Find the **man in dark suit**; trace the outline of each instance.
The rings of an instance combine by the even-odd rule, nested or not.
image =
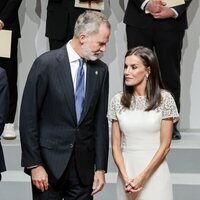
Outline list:
[[[76,0],[48,0],[47,12],[46,27],[46,35],[49,39],[50,50],[56,49],[61,47],[73,37],[74,26],[77,19],[79,15],[83,13],[85,10],[84,8],[80,8],[74,7],[75,1]]]
[[[0,3],[0,32],[2,29],[11,30],[12,32],[11,57],[9,58],[1,58],[0,56],[0,66],[5,69],[7,74],[9,86],[10,99],[9,112],[5,127],[4,129],[3,136],[6,139],[12,139],[16,138],[16,134],[14,130],[14,121],[16,112],[17,102],[17,67],[18,63],[17,56],[18,38],[20,38],[20,28],[18,16],[18,10],[20,6],[22,0],[1,0]]]
[[[0,68],[0,137],[3,131],[7,115],[8,114],[9,98],[8,83],[6,73],[4,69],[2,68]],[[4,158],[1,143],[0,144],[0,182],[1,180],[1,172],[2,172],[6,170]]]
[[[108,70],[107,65],[97,58],[105,51],[110,33],[110,25],[106,18],[102,13],[93,11],[88,11],[80,16],[76,23],[74,37],[65,45],[62,48],[48,52],[36,59],[30,71],[24,91],[21,107],[20,122],[20,134],[22,149],[22,164],[27,172],[29,171],[32,177],[33,193],[33,198],[43,200],[50,199],[49,196],[53,199],[80,200],[89,200],[94,198],[92,196],[102,189],[105,183],[105,179],[104,174],[107,170],[108,148],[108,123],[106,117],[107,112],[108,90]],[[80,66],[82,69],[82,84],[83,88],[79,90],[80,75],[79,72]],[[83,65],[79,64],[79,60],[84,60]]]
[[[160,64],[161,72],[162,79],[166,88],[174,95],[177,107],[180,112],[180,68],[181,54],[183,39],[185,33],[185,29],[188,27],[187,20],[186,11],[188,7],[192,0],[186,0],[185,4],[181,5],[171,8],[167,7],[163,2],[159,0],[155,1],[141,0],[129,0],[125,14],[124,18],[124,22],[126,26],[128,49],[138,46],[145,46],[155,50]],[[173,135],[173,139],[181,139],[181,135],[176,126],[178,124],[174,124]]]

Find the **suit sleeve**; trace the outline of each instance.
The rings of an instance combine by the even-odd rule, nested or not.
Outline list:
[[[181,16],[183,12],[184,13],[185,12],[192,1],[193,0],[185,0],[185,4],[179,6],[173,7],[177,12],[179,16]],[[142,5],[145,1],[146,0],[129,0],[130,2],[133,1],[132,2],[138,10],[140,10]]]
[[[128,1],[132,1],[135,6],[138,10],[142,10],[141,9],[142,4],[147,0],[130,0]]]
[[[179,17],[180,16],[187,10],[187,9],[192,1],[193,0],[185,0],[185,4],[179,6],[173,7],[177,12]]]
[[[22,1],[23,0],[8,0],[7,3],[3,9],[0,13],[0,20],[1,20],[5,23],[3,24],[8,24],[12,23],[13,19],[14,21],[15,19],[18,14],[18,10]]]
[[[47,87],[48,82],[47,77],[47,73],[44,69],[45,64],[40,60],[42,59],[37,59],[34,63],[28,76],[27,80],[23,94],[20,113],[20,135],[22,151],[22,167],[29,167],[37,165],[43,165],[40,150],[39,138],[40,132],[39,128],[40,112],[42,108],[42,103],[44,99]]]
[[[8,83],[6,73],[3,69],[3,71],[1,71],[0,76],[0,135],[2,134],[6,120],[7,114],[8,114],[9,100],[9,94]]]
[[[108,101],[108,96],[109,80],[109,76],[108,71],[106,66],[106,71],[104,76],[102,85],[101,90],[101,95],[100,95],[96,111],[95,122],[95,138],[96,148],[95,146],[96,154],[95,152],[96,158],[96,170],[104,170],[106,173],[107,169],[108,155],[109,142],[108,125],[108,121],[106,115],[107,115]]]

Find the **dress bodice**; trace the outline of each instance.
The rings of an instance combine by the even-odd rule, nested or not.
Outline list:
[[[148,105],[148,102],[145,96],[135,96],[132,98],[131,105],[129,109],[125,108],[121,105],[121,99],[122,93],[119,93],[114,96],[111,101],[108,112],[108,116],[109,120],[117,120],[119,123],[122,135],[122,149],[131,150],[157,149],[160,144],[160,128],[162,120],[168,118],[173,118],[174,122],[178,120],[179,115],[173,98],[169,92],[163,90],[161,94],[162,98],[160,105],[154,110],[149,111],[145,111]]]

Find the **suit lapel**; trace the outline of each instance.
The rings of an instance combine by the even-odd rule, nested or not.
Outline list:
[[[70,67],[69,60],[66,48],[66,46],[65,46],[61,48],[59,54],[57,55],[57,59],[59,63],[58,72],[59,78],[61,82],[61,84],[60,84],[63,89],[63,93],[64,93],[66,99],[66,103],[70,112],[71,112],[74,122],[76,123],[76,118],[75,103],[74,90]]]
[[[72,79],[71,72],[68,55],[67,53],[66,46],[62,47],[57,55],[57,59],[59,63],[58,71],[58,75],[61,83],[61,87],[63,87],[63,92],[65,96],[66,100],[66,103],[72,115],[75,124],[76,123],[77,123],[76,117],[75,100],[73,83]],[[87,62],[86,84],[85,101],[85,102],[83,110],[79,123],[80,124],[86,115],[92,102],[92,99],[95,93],[96,84],[97,84],[99,77],[99,72],[97,68],[91,62]]]

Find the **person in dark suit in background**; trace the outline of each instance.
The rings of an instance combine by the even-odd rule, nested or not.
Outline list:
[[[4,69],[2,68],[0,68],[0,137],[3,131],[6,120],[7,114],[8,114],[9,98],[9,94],[8,83],[6,73]],[[1,172],[5,171],[6,169],[4,158],[3,151],[1,144],[1,140],[0,142],[0,182],[1,180]]]
[[[49,39],[49,42],[50,50],[56,49],[61,47],[73,37],[74,26],[77,19],[79,15],[83,13],[83,12],[87,9],[74,7],[75,1],[76,0],[48,0],[47,12],[46,27],[46,35]]]
[[[36,59],[28,76],[22,99],[20,118],[20,134],[22,150],[22,165],[28,173],[30,172],[32,179],[33,199],[47,200],[50,195],[52,199],[81,200],[93,200],[92,196],[102,189],[105,183],[104,173],[107,171],[108,151],[109,138],[108,135],[108,124],[106,116],[107,112],[108,96],[108,70],[107,65],[97,58],[106,50],[106,45],[109,39],[110,33],[110,24],[107,19],[102,13],[94,11],[88,11],[80,15],[75,25],[74,37],[65,45],[59,49],[47,52]]]
[[[18,38],[20,38],[20,28],[18,14],[18,10],[20,6],[22,0],[1,0],[0,3],[0,32],[2,29],[11,30],[12,32],[11,54],[11,58],[1,58],[0,56],[0,66],[5,69],[7,74],[9,86],[10,99],[9,112],[6,122],[3,134],[4,139],[12,139],[16,138],[16,134],[14,128],[14,121],[16,112],[17,102],[17,74],[18,68],[17,70],[18,63],[17,54],[18,42]]]
[[[180,82],[180,68],[181,54],[183,39],[185,33],[185,29],[188,27],[187,20],[186,11],[188,7],[192,0],[186,0],[185,4],[170,8],[165,5],[166,4],[159,0],[154,1],[144,0],[129,0],[125,13],[124,20],[125,25],[126,23],[126,31],[127,37],[128,49],[138,46],[144,46],[153,49],[156,53],[160,64],[161,72],[162,79],[166,88],[173,94],[179,113],[180,111],[180,91],[181,87]],[[181,135],[177,128],[177,123],[175,123],[173,130],[173,139],[181,139]]]

